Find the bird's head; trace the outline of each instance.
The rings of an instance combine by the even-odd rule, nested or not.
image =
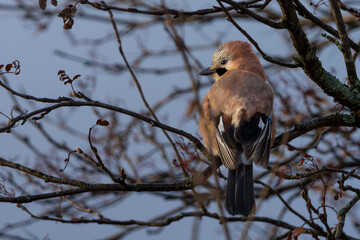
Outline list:
[[[260,64],[256,56],[252,51],[250,43],[239,41],[230,41],[221,45],[212,56],[212,65],[209,67],[203,70],[198,74],[203,75],[209,75],[213,77],[217,80],[222,76],[229,71],[234,70],[241,70],[239,69],[248,70],[252,63],[257,66]]]

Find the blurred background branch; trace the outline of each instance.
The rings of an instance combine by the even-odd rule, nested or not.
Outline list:
[[[356,70],[359,64],[359,2],[350,0],[307,0],[187,1],[181,2],[169,0],[155,1],[111,0],[107,1],[69,0],[59,2],[52,0],[29,1],[18,0],[0,2],[0,16],[5,20],[1,28],[4,57],[0,59],[0,209],[7,216],[15,216],[15,220],[3,218],[0,223],[0,239],[53,239],[74,238],[71,231],[63,230],[60,238],[49,227],[36,228],[37,224],[65,223],[58,228],[69,229],[74,225],[81,230],[81,239],[160,239],[313,239],[358,239],[360,222],[358,215],[360,151],[359,116],[360,105],[359,82]],[[197,123],[200,100],[214,81],[199,76],[198,72],[208,65],[211,55],[218,46],[229,40],[249,41],[262,63],[274,92],[274,116],[276,131],[268,168],[255,168],[255,193],[257,200],[257,213],[250,217],[230,217],[222,210],[226,181],[219,159],[209,153],[200,140]],[[17,209],[6,210],[17,203]],[[107,226],[117,226],[108,231]]]

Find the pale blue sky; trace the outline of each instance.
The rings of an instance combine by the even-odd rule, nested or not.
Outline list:
[[[56,56],[53,51],[58,50],[87,58],[95,54],[100,61],[107,63],[123,63],[118,51],[115,39],[98,46],[93,46],[81,43],[81,39],[96,39],[112,32],[112,26],[107,22],[100,23],[75,17],[75,23],[71,33],[80,41],[77,45],[70,41],[62,27],[62,19],[52,18],[46,31],[38,33],[34,24],[23,18],[21,11],[8,11],[0,10],[0,30],[1,34],[0,47],[0,64],[9,63],[16,59],[21,62],[21,75],[6,75],[12,87],[20,91],[24,90],[29,94],[39,97],[50,97],[67,96],[71,90],[58,80],[57,72],[62,69],[71,76],[78,74],[83,76],[92,75],[97,76],[97,84],[91,98],[110,103],[120,98],[121,106],[137,112],[144,110],[144,106],[135,87],[131,85],[131,78],[127,72],[120,74],[109,74],[100,69],[87,67],[79,63]],[[25,237],[27,229],[42,239],[46,236],[53,240],[62,239],[99,239],[119,231],[118,227],[92,224],[84,225],[73,225],[43,221],[28,226],[18,233]],[[117,219],[131,219],[146,220],[156,216],[161,212],[167,210],[169,206],[176,207],[176,204],[162,201],[157,197],[147,194],[132,193],[130,198],[116,207],[105,211],[103,215]],[[141,54],[138,48],[139,41],[150,49],[157,50],[175,47],[164,31],[162,24],[121,37],[126,56],[131,60]],[[189,86],[190,80],[184,71],[179,73],[159,76],[151,74],[138,74],[139,80],[150,105],[168,95],[173,88]],[[210,43],[201,33],[206,33],[208,37],[213,40],[220,34],[225,34],[223,41],[245,39],[229,22],[222,20],[215,23],[190,24],[178,32],[184,32],[185,41],[189,46]],[[255,38],[263,50],[270,55],[285,56],[290,51],[284,47],[286,31],[280,32],[267,28],[248,20],[240,20],[239,24]],[[160,111],[159,116],[165,123],[197,135],[197,122],[185,120],[184,114],[189,98],[183,96]],[[164,228],[160,234],[147,235],[148,228],[131,233],[124,239],[168,239],[179,240],[190,238],[194,219],[187,219],[172,224]],[[8,134],[0,134],[0,156],[31,165],[36,160],[29,149]],[[66,113],[74,127],[86,134],[89,128],[97,119],[88,108],[80,111]],[[0,230],[6,222],[13,222],[30,218],[13,204],[0,203]],[[337,76],[342,79],[345,75],[344,67],[338,64],[341,54],[332,47],[322,52],[322,60],[327,69],[336,68]],[[204,218],[201,222],[200,239],[220,239],[222,228],[215,220]],[[163,68],[184,65],[180,56],[149,58],[141,66]],[[273,198],[265,205],[258,208],[257,215],[275,217],[282,206],[277,198]],[[216,1],[187,1],[181,4],[177,1],[166,1],[174,3],[173,8],[179,7],[190,10],[216,5]],[[47,147],[46,140],[28,124],[14,129],[20,133],[30,134],[37,146]],[[57,138],[72,147],[81,146],[85,148],[88,143],[58,131]],[[13,105],[4,89],[0,89],[0,111],[9,114]],[[210,64],[214,49],[207,51],[193,51],[203,66]],[[115,13],[116,17],[127,20],[147,18],[136,14]],[[237,237],[241,231],[243,223],[231,223],[232,235]],[[35,212],[40,212],[40,204],[25,204]],[[297,219],[290,216],[289,221],[295,225],[303,223]],[[304,201],[298,200],[293,203],[300,208],[304,208]],[[79,11],[89,12],[90,8],[84,5],[79,7]],[[91,11],[107,19],[107,12]],[[269,77],[269,81],[277,81],[273,72]],[[50,11],[60,11],[61,7],[55,8],[49,5]],[[3,4],[12,4],[13,0],[2,0]],[[35,108],[20,100],[29,110]],[[336,216],[332,216],[332,226],[336,221]],[[7,121],[1,115],[0,122]],[[218,210],[214,205],[209,209]],[[303,74],[298,70],[294,70],[299,74]],[[205,83],[207,78],[201,77]],[[262,63],[267,64],[264,60],[260,59]],[[353,36],[355,41],[359,37]],[[135,148],[134,151],[143,151]]]

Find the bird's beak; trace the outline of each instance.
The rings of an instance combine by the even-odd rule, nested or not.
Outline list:
[[[207,76],[205,75],[211,75],[216,72],[216,68],[212,68],[210,67],[205,69],[198,73],[201,75]]]

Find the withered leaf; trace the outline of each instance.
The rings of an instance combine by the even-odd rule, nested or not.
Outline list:
[[[66,30],[67,30],[71,29],[74,23],[74,20],[72,18],[68,19],[65,23],[64,21],[64,26],[62,27]]]
[[[12,66],[12,64],[7,64],[5,67],[5,71],[8,72],[11,70]]]
[[[39,0],[39,7],[43,10],[45,10],[47,5],[47,0]]]
[[[300,161],[299,165],[297,166],[302,166],[304,162],[304,158],[303,157]]]
[[[290,231],[287,235],[287,236],[286,240],[292,240],[292,232]]]
[[[21,69],[20,68],[20,62],[18,60],[14,60],[16,61],[12,61],[14,62],[12,63],[15,69],[15,75],[21,74],[20,73]]]
[[[73,81],[80,77],[82,75],[77,75],[73,77]]]
[[[304,233],[306,233],[306,229],[302,227],[298,227],[293,230],[293,234],[294,236],[298,236]]]
[[[100,119],[98,119],[96,123],[98,125],[104,126],[108,126],[109,124],[110,123],[106,120]]]
[[[73,5],[71,4],[69,5],[64,9],[60,12],[58,16],[62,18],[63,18],[64,22],[65,21],[70,18],[73,18],[75,15],[77,8]]]
[[[51,0],[51,4],[56,7],[58,3],[57,0]]]

